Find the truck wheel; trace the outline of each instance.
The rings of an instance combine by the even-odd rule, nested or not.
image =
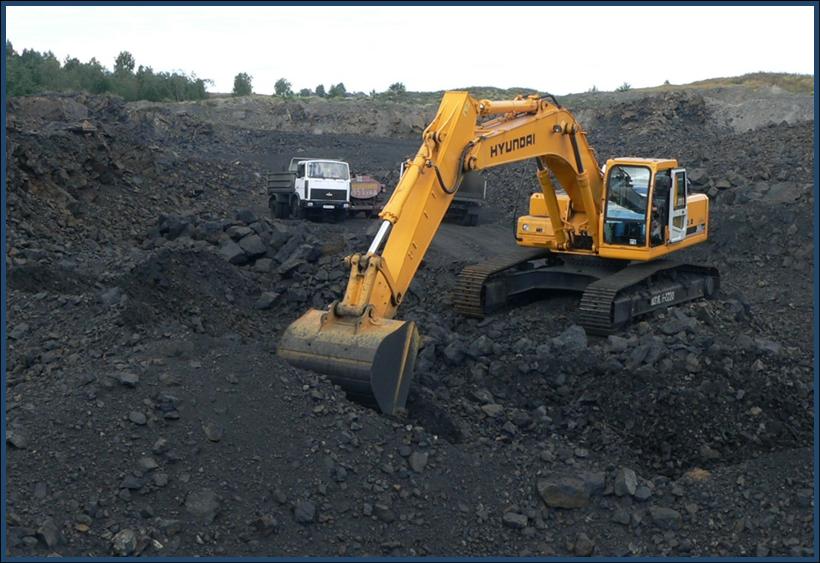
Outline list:
[[[300,201],[298,197],[293,197],[291,200],[291,216],[295,219],[302,219],[304,215],[303,210],[300,204]]]
[[[280,198],[274,196],[270,198],[269,202],[269,206],[272,214],[274,218],[280,219],[284,219],[289,216],[290,210],[289,202],[285,201],[281,201]]]
[[[479,217],[477,213],[473,213],[475,214],[469,214],[468,217],[468,226],[477,226],[479,221]]]

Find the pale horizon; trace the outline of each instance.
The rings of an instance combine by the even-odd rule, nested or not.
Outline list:
[[[409,91],[435,91],[474,86],[527,87],[560,95],[586,91],[594,86],[603,91],[613,90],[625,82],[638,88],[763,72],[814,74],[813,10],[811,6],[610,6],[470,6],[466,12],[463,7],[405,6],[171,6],[6,6],[6,37],[16,50],[52,51],[61,62],[69,55],[85,62],[94,57],[110,70],[119,51],[130,51],[138,65],[150,66],[156,71],[181,72],[214,81],[208,92],[225,93],[232,91],[234,75],[243,71],[253,76],[254,93],[270,94],[278,77],[290,80],[294,91],[343,82],[348,92],[384,91],[391,83],[402,82]]]

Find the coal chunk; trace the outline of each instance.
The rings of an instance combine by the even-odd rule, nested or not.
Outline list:
[[[587,506],[590,501],[590,494],[588,488],[583,480],[573,477],[553,477],[539,480],[537,484],[537,491],[546,505],[551,507],[572,509]]]
[[[197,519],[209,523],[213,522],[221,507],[219,497],[216,492],[211,489],[206,488],[190,492],[186,497],[185,506],[187,512]]]

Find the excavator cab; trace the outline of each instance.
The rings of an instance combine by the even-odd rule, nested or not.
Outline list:
[[[600,255],[604,257],[644,261],[653,260],[681,248],[705,241],[707,236],[708,200],[704,194],[689,194],[685,169],[679,167],[678,162],[673,159],[630,158],[609,160],[605,169],[604,194],[601,217],[603,234],[600,246]]]

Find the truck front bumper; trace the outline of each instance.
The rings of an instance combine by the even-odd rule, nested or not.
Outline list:
[[[302,201],[301,204],[303,208],[307,209],[342,210],[346,210],[350,208],[350,204],[347,202],[340,202],[309,200],[307,201]]]

